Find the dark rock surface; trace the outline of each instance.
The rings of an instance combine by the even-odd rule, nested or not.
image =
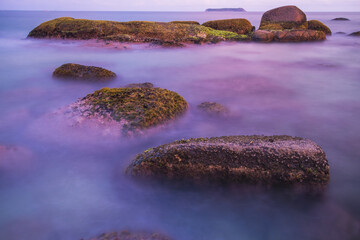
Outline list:
[[[340,18],[335,18],[331,20],[333,21],[351,21],[347,18],[339,17]]]
[[[172,21],[169,23],[182,24],[189,24],[192,25],[190,24],[196,25],[200,25],[200,23],[196,21]]]
[[[71,63],[67,63],[55,69],[53,73],[53,77],[58,78],[68,79],[87,80],[111,80],[115,78],[116,78],[116,74],[111,71],[108,70],[100,67],[91,66],[87,66],[78,64]]]
[[[164,235],[157,233],[136,232],[131,232],[126,230],[124,230],[120,232],[114,232],[104,233],[100,235],[97,237],[89,239],[90,240],[171,240],[170,238]]]
[[[326,35],[325,33],[321,31],[309,30],[286,30],[284,31],[278,31],[274,32],[275,36],[274,41],[283,42],[296,42],[313,41],[326,40]]]
[[[144,82],[146,83],[132,83],[125,86],[127,88],[153,88],[154,86],[153,84],[149,82]]]
[[[203,102],[197,106],[198,109],[205,113],[210,115],[223,116],[228,114],[229,112],[229,110],[227,108],[220,104],[215,102]]]
[[[175,180],[188,180],[198,182],[221,182],[242,183],[246,182],[257,183],[279,184],[290,183],[326,183],[329,179],[329,166],[324,152],[321,147],[309,140],[297,137],[283,136],[223,136],[225,137],[204,138],[200,138],[177,141],[146,150],[144,153],[138,154],[136,158],[126,170],[126,174],[139,178],[157,178]]]
[[[306,29],[307,27],[306,17],[305,13],[295,6],[285,6],[273,9],[272,9],[264,13],[261,20],[260,27],[259,29],[264,30],[268,30],[269,28],[265,25],[277,24],[283,28],[284,29]]]
[[[356,31],[358,32],[354,32],[350,34],[348,35],[350,36],[360,36],[360,31]]]

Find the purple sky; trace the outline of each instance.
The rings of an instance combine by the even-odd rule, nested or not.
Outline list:
[[[215,7],[242,7],[249,11],[262,11],[284,5],[295,5],[305,11],[360,11],[360,0],[296,0],[292,1],[286,0],[229,0],[0,0],[0,9],[5,10],[81,10],[114,11],[202,11],[208,8]]]

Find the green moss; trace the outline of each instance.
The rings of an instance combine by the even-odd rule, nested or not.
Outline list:
[[[165,89],[155,88],[104,88],[88,95],[84,98],[85,104],[92,106],[90,112],[104,115],[109,114],[116,121],[126,120],[130,123],[125,130],[143,129],[163,123],[180,115],[187,109],[188,104],[179,94]]]
[[[219,20],[209,21],[204,23],[203,26],[209,27],[218,30],[223,30],[233,32],[239,34],[247,34],[251,32],[252,30],[252,26],[250,22],[248,20],[244,19],[227,19],[225,20]]]
[[[103,68],[92,66],[86,66],[78,64],[71,63],[67,63],[55,69],[53,73],[53,77],[59,78],[70,79],[94,80],[110,80],[116,78],[116,74],[113,72]]]
[[[295,29],[304,29],[302,30],[308,29],[308,24],[307,22],[299,24],[295,22],[285,22],[287,21],[281,22],[274,22],[262,21],[260,26],[259,29],[262,30],[276,30]]]
[[[312,20],[308,21],[308,29],[312,30],[321,31],[325,32],[326,35],[331,35],[332,33],[329,27],[328,27],[324,24],[321,22],[317,20]]]

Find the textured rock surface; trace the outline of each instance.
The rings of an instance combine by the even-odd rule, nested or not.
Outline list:
[[[281,183],[326,183],[329,178],[329,166],[324,152],[320,146],[309,140],[297,137],[283,136],[231,136],[227,137],[201,138],[177,141],[147,150],[143,153],[138,155],[131,165],[127,168],[126,173],[139,178],[146,178],[151,177],[175,180],[189,180],[197,182],[207,182],[207,181],[240,183],[245,182],[258,182],[274,184]]]
[[[272,30],[266,25],[276,24],[280,26],[284,29],[306,29],[307,27],[306,17],[305,13],[295,6],[285,6],[273,9],[272,9],[264,13],[262,17],[259,29],[264,30]]]
[[[227,19],[225,20],[219,20],[209,21],[202,24],[203,26],[212,28],[218,30],[223,30],[233,32],[239,34],[247,34],[251,32],[252,30],[252,26],[250,22],[248,20],[244,19]]]
[[[234,41],[239,41],[247,38],[233,32],[217,30],[199,25],[191,24],[184,24],[138,21],[126,22],[104,21],[96,20],[76,19],[68,17],[62,17],[41,24],[30,32],[28,37],[33,38],[47,38],[70,39],[86,40],[93,39],[98,39],[108,41],[142,43],[154,43],[162,45],[171,46],[182,45],[179,43],[195,43],[216,42],[229,40]]]
[[[312,20],[308,21],[308,29],[311,30],[323,31],[326,35],[331,35],[332,33],[329,27],[324,24],[321,22],[317,20]]]
[[[116,78],[116,74],[111,71],[108,70],[100,67],[90,66],[86,66],[78,64],[71,63],[67,63],[59,67],[53,72],[53,76],[57,78],[73,79],[92,80],[110,80]]]
[[[271,31],[261,30],[257,30],[253,33],[252,38],[253,41],[262,42],[271,42],[273,41],[275,37],[275,33]]]
[[[147,233],[139,232],[141,233],[136,232],[132,232],[124,230],[125,231],[117,232],[104,233],[97,237],[89,239],[90,240],[170,240],[170,238],[164,235],[156,233]]]
[[[313,41],[326,40],[326,36],[324,32],[320,31],[310,30],[287,30],[283,31],[275,31],[275,36],[274,41],[283,42],[294,42]]]
[[[220,104],[215,102],[204,102],[200,104],[196,107],[199,109],[203,112],[210,115],[214,115],[223,116],[229,113],[229,111],[227,108]]]
[[[124,87],[128,88],[152,88],[154,87],[152,83],[148,82],[144,82],[146,83],[135,83],[129,84]]]
[[[170,120],[174,119],[186,111],[188,104],[179,94],[165,89],[157,88],[104,88],[89,94],[66,108],[71,112],[71,118],[76,118],[80,123],[87,119],[91,119],[100,121],[106,125],[107,123],[112,125],[116,122],[121,127],[124,133],[139,132],[148,128],[156,126],[165,123]]]

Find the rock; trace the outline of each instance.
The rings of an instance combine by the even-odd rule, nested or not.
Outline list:
[[[340,18],[335,18],[331,20],[333,21],[351,21],[347,18],[339,17]]]
[[[78,64],[71,63],[67,63],[55,69],[53,73],[53,77],[58,78],[68,79],[87,80],[111,80],[115,78],[116,78],[116,74],[111,71],[108,70],[100,67],[91,66],[87,66]]]
[[[224,41],[234,41],[247,40],[247,37],[232,32],[215,30],[204,26],[191,24],[183,24],[156,22],[138,21],[125,22],[105,21],[96,20],[76,19],[68,17],[62,17],[42,23],[30,32],[28,36],[30,38],[72,39],[83,40],[95,39],[107,41],[141,43],[154,43],[174,46],[178,45],[182,46],[182,43],[200,43]]]
[[[165,89],[157,88],[103,88],[90,94],[71,105],[61,112],[69,112],[70,118],[75,119],[80,123],[88,119],[97,121],[102,124],[112,126],[116,123],[125,134],[138,133],[151,127],[154,127],[167,122],[181,115],[187,110],[188,106],[187,102],[179,94]]]
[[[264,13],[262,17],[259,29],[262,30],[272,30],[293,29],[307,29],[307,24],[306,17],[305,13],[295,6],[284,6],[278,8],[272,9]],[[273,28],[272,24],[276,24],[276,28],[281,28],[283,29],[273,29]]]
[[[200,104],[196,107],[205,113],[209,114],[210,115],[224,115],[228,114],[229,110],[227,108],[220,104],[215,102],[204,102]]]
[[[261,30],[257,30],[253,33],[252,38],[253,41],[262,42],[270,42],[274,40],[275,34],[271,31]]]
[[[336,32],[336,34],[342,34],[342,35],[347,33],[343,32]]]
[[[294,42],[313,41],[326,40],[326,36],[324,32],[320,31],[310,30],[292,30],[288,31],[287,30],[283,31],[275,31],[275,36],[274,41],[283,42]]]
[[[124,87],[128,88],[152,88],[154,87],[152,83],[148,82],[144,82],[146,83],[135,83],[129,84]]]
[[[170,240],[170,238],[164,235],[157,233],[136,232],[131,232],[126,230],[124,230],[120,232],[116,232],[104,233],[97,237],[89,239],[92,240]]]
[[[172,21],[169,23],[180,24],[189,24],[192,25],[190,24],[195,25],[200,25],[200,23],[196,21]]]
[[[205,12],[245,12],[247,11],[243,8],[210,8],[205,10],[207,11]]]
[[[348,35],[350,36],[360,36],[360,31],[356,31],[358,32],[354,32],[350,34]]]
[[[321,31],[325,32],[326,35],[331,35],[332,33],[329,27],[328,27],[324,24],[321,22],[317,20],[312,20],[308,21],[308,29],[312,30]]]
[[[223,30],[233,32],[239,34],[247,34],[251,32],[252,30],[252,26],[250,22],[248,20],[239,18],[240,19],[233,19],[219,20],[209,21],[202,24],[203,26],[212,28],[218,30]]]
[[[172,180],[188,180],[192,182],[201,182],[242,183],[246,182],[257,183],[279,184],[290,183],[314,183],[325,184],[329,179],[329,166],[324,152],[321,147],[309,140],[297,137],[283,136],[223,136],[225,137],[202,138],[183,140],[177,141],[147,150],[140,154],[138,154],[136,158],[126,170],[126,174],[139,178],[156,178]]]

